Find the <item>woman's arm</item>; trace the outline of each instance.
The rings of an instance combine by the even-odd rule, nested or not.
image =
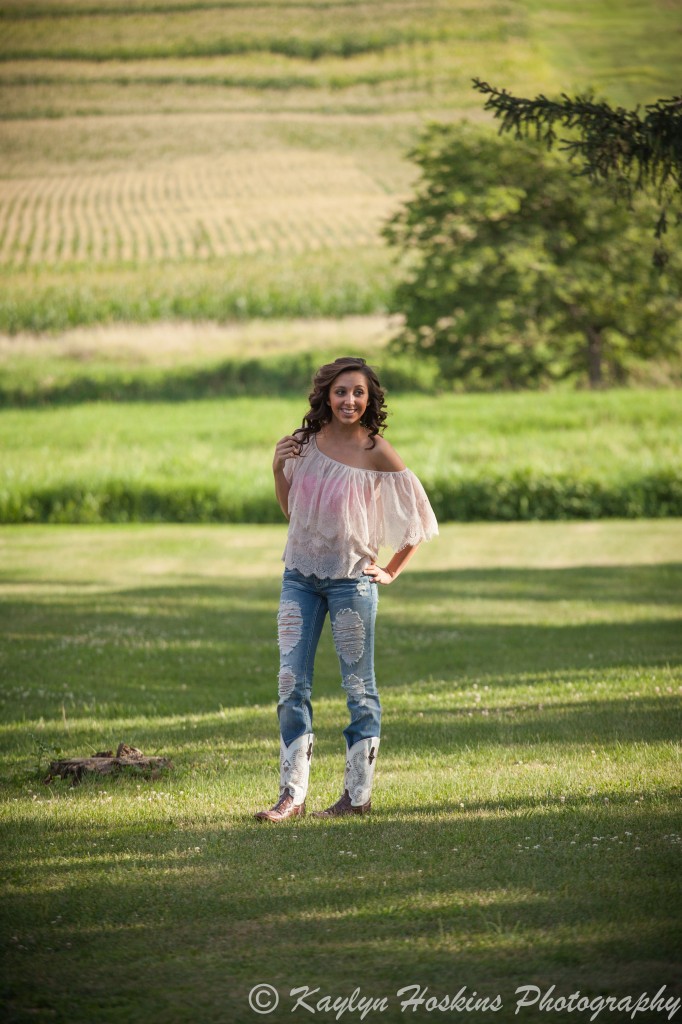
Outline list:
[[[289,458],[297,457],[300,452],[300,443],[292,435],[287,435],[277,443],[273,463],[273,471],[275,482],[275,491],[278,502],[287,520],[289,520],[288,499],[291,485],[284,472],[284,465]]]
[[[414,554],[420,543],[413,545],[409,545],[396,552],[386,566],[382,568],[373,563],[366,567],[364,573],[370,576],[373,582],[384,585],[390,584],[402,571]],[[377,436],[375,440],[374,459],[375,467],[382,472],[402,472],[406,467],[401,458],[392,446],[382,436]]]
[[[290,483],[285,477],[283,469],[274,470],[275,488],[276,496],[279,504],[287,520],[289,520],[288,503],[288,497],[290,489]]]
[[[419,544],[407,546],[394,554],[386,567],[382,568],[373,563],[367,566],[363,572],[371,578],[372,582],[384,585],[390,584],[400,574],[419,546]]]

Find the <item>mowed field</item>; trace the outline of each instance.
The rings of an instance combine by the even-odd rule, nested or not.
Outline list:
[[[612,101],[632,105],[675,92],[682,18],[678,6],[657,0],[645,3],[479,2],[460,0],[315,3],[178,3],[155,0],[94,6],[85,0],[46,0],[40,3],[3,3],[0,18],[0,331],[41,330],[102,321],[378,313],[386,307],[395,269],[380,237],[381,225],[408,192],[414,172],[406,156],[426,119],[487,119],[470,81],[474,74],[519,91],[556,93],[593,87]]]
[[[275,986],[281,1005],[267,1019],[277,1024],[314,1018],[290,993],[296,987],[320,988],[307,1002],[360,995],[387,1001],[363,1019],[371,1024],[431,1021],[588,1024],[606,997],[619,1002],[593,1019],[625,1024],[637,999],[661,990],[669,1010],[637,1014],[634,1021],[665,1022],[679,997],[680,901],[680,527],[668,522],[452,524],[420,551],[400,581],[381,591],[376,648],[384,718],[371,815],[320,821],[310,816],[268,829],[251,816],[276,798],[278,775],[276,614],[285,526],[18,526],[0,532],[0,669],[8,680],[0,695],[0,833],[3,851],[0,947],[6,967],[0,997],[8,1023],[68,1021],[78,1024],[255,1024],[248,995],[257,984]],[[309,811],[337,798],[343,772],[346,711],[328,625],[315,668],[315,734]],[[50,759],[114,748],[121,740],[173,759],[174,768],[158,778],[123,777],[43,784]],[[448,1006],[464,986],[468,998],[501,999],[503,1010],[402,1010],[413,986]],[[518,987],[537,986],[536,1002],[516,1013]],[[578,990],[592,1008],[568,1013],[565,1000]],[[539,1009],[537,998],[551,990],[559,1009]],[[314,1020],[338,1019],[321,1008]]]

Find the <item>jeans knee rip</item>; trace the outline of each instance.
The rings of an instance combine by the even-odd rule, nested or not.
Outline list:
[[[289,654],[301,640],[303,621],[300,607],[297,602],[288,600],[281,602],[278,614],[278,636],[280,651],[283,655]]]
[[[365,637],[365,628],[361,616],[350,607],[339,612],[332,624],[332,632],[337,652],[339,656],[346,664],[351,665],[360,660],[364,651]]]
[[[294,690],[296,683],[296,679],[293,670],[288,667],[284,667],[280,670],[279,677],[278,695],[281,701],[282,700],[289,696]]]
[[[364,681],[353,673],[343,679],[343,686],[346,691],[349,698],[360,704],[364,704],[366,695]]]

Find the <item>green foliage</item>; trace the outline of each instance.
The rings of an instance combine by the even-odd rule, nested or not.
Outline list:
[[[0,522],[71,523],[95,523],[160,522],[199,523],[229,522],[273,523],[281,521],[281,514],[270,493],[253,494],[227,493],[214,486],[179,482],[136,484],[129,481],[108,480],[100,484],[71,483],[47,486],[28,493],[14,492],[0,492]]]
[[[682,260],[673,258],[662,276],[651,267],[646,248],[645,210],[631,211],[615,203],[606,190],[572,174],[566,161],[529,141],[512,146],[471,127],[431,125],[412,155],[422,172],[415,195],[387,224],[385,236],[404,253],[404,274],[394,296],[394,309],[405,314],[407,326],[394,345],[401,351],[429,353],[438,359],[444,378],[470,388],[537,386],[565,378],[588,380],[592,386],[627,380],[630,359],[674,352],[682,336]]]
[[[682,479],[671,470],[639,476],[606,481],[587,474],[580,477],[538,472],[530,469],[495,478],[487,476],[468,480],[438,479],[431,484],[429,494],[440,521],[506,521],[620,518],[656,518],[668,516],[682,516]]]
[[[34,768],[34,772],[38,781],[42,781],[45,777],[49,767],[50,760],[57,758],[62,752],[62,747],[46,743],[42,737],[34,734],[30,734],[30,739],[33,745]]]
[[[664,471],[606,481],[587,475],[578,479],[560,474],[540,473],[530,470],[513,472],[507,476],[461,479],[455,476],[425,480],[436,516],[440,522],[559,520],[617,518],[657,518],[682,516],[682,480],[677,472]],[[84,523],[167,522],[190,523],[280,523],[281,514],[269,491],[257,493],[226,492],[218,488],[190,483],[136,485],[129,482],[110,480],[92,485],[78,483],[48,486],[30,491],[0,491],[0,523]]]
[[[638,110],[614,109],[604,100],[598,101],[589,95],[572,98],[564,95],[559,101],[552,101],[541,95],[532,100],[520,98],[475,79],[475,88],[487,97],[485,109],[493,111],[500,124],[500,132],[514,132],[517,139],[533,135],[551,148],[557,141],[556,124],[570,131],[569,137],[561,140],[563,149],[594,182],[611,181],[622,197],[631,200],[635,192],[646,191],[662,203],[655,234],[660,240],[668,229],[668,206],[673,214],[673,221],[679,223],[682,213],[682,95],[647,104],[644,118]],[[654,252],[654,264],[663,268],[671,254],[660,244]]]

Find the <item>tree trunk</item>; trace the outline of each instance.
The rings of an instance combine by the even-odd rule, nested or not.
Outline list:
[[[587,340],[587,354],[589,381],[591,389],[597,389],[601,387],[603,383],[602,369],[603,347],[603,340],[602,331],[592,325],[588,324],[585,329]]]

